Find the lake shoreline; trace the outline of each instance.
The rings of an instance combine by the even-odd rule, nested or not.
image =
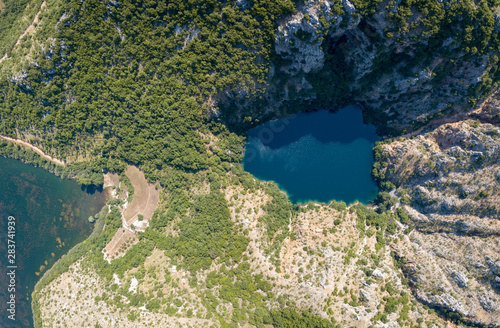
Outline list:
[[[98,223],[105,220],[99,220],[92,226],[87,219],[105,209],[107,201],[113,198],[110,188],[100,190],[86,187],[77,182],[75,178],[65,178],[46,167],[40,166],[36,157],[33,164],[29,158],[2,153],[0,159],[3,163],[0,168],[3,187],[5,191],[0,199],[0,209],[4,215],[11,215],[17,218],[19,227],[16,233],[19,254],[17,254],[19,271],[16,281],[16,294],[17,302],[15,327],[25,327],[34,316],[33,297],[36,285],[49,274],[58,271],[60,261],[68,255],[77,246],[86,242],[98,228]],[[48,187],[48,182],[53,183],[53,187]],[[1,297],[8,297],[4,292]]]
[[[35,285],[31,294],[31,305],[34,327],[39,327],[39,323],[41,326],[41,319],[38,312],[39,309],[38,302],[39,297],[37,297],[38,293],[53,280],[66,271],[70,265],[76,262],[81,257],[82,253],[85,249],[85,245],[90,238],[97,238],[103,232],[105,224],[104,219],[100,217],[94,224],[94,227],[91,234],[83,241],[75,245],[65,254],[60,257],[40,278]],[[103,213],[104,207],[109,209],[109,205],[104,205],[99,213]]]
[[[300,113],[281,119],[268,122],[248,131],[243,162],[244,169],[260,180],[274,182],[285,192],[292,203],[320,202],[327,204],[333,200],[351,204],[357,201],[367,205],[375,198],[378,192],[377,185],[371,174],[373,162],[373,150],[376,141],[380,140],[375,126],[364,123],[361,107],[352,105],[334,112],[327,110]]]

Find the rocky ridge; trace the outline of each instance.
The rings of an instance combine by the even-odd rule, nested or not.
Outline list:
[[[252,100],[244,99],[245,92],[229,92],[221,97],[223,107],[229,107],[233,112],[227,113],[229,122],[241,122],[244,117],[250,117],[257,123],[263,118],[286,116],[289,112],[318,109],[358,103],[371,115],[367,119],[382,127],[381,132],[399,134],[424,124],[437,117],[471,111],[476,103],[490,91],[491,87],[482,86],[483,82],[490,80],[489,74],[494,73],[495,62],[487,55],[471,54],[464,50],[464,41],[457,37],[448,37],[435,44],[436,40],[417,25],[422,16],[417,10],[408,20],[416,22],[417,27],[406,32],[397,33],[398,27],[391,14],[398,12],[399,2],[380,1],[374,3],[374,10],[358,9],[348,0],[337,2],[326,0],[309,0],[299,7],[297,12],[280,23],[275,41],[276,60],[271,71],[264,102],[260,101],[255,105]],[[235,106],[240,111],[234,114]]]
[[[376,150],[377,161],[374,171],[375,175],[392,183],[397,187],[393,192],[399,199],[409,216],[406,242],[393,245],[395,251],[405,262],[404,270],[413,288],[415,297],[426,304],[459,314],[469,322],[487,326],[498,326],[500,322],[500,279],[498,267],[500,250],[500,187],[500,168],[499,164],[500,138],[500,129],[494,125],[469,120],[460,122],[444,124],[429,132],[409,138],[402,138],[379,145]]]

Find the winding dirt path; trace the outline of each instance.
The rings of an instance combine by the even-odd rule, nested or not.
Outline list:
[[[27,33],[31,32],[34,28],[34,24],[38,23],[39,19],[39,16],[41,12],[45,6],[46,5],[46,1],[44,1],[41,5],[39,10],[35,16],[33,21],[32,22],[28,27],[20,36],[16,42],[14,46],[14,48],[19,45],[22,39]],[[8,57],[6,53],[1,59],[0,57],[0,63]]]
[[[399,136],[400,137],[404,137],[409,138],[419,134],[426,128],[433,125],[441,125],[451,123],[455,123],[460,122],[466,120],[477,120],[482,123],[487,123],[497,125],[500,123],[500,119],[486,119],[483,117],[478,117],[474,116],[474,113],[467,113],[465,114],[461,114],[435,119],[431,121],[422,127],[412,132]]]
[[[0,135],[0,139],[1,138],[10,142],[16,143],[29,148],[31,149],[35,152],[42,157],[59,165],[66,166],[65,162],[46,154],[40,149],[37,147],[32,145],[27,142],[17,139],[12,138],[5,136]]]
[[[45,6],[46,5],[46,1],[44,1],[41,5],[40,9],[39,10],[35,16],[33,21],[32,22],[28,27],[21,35],[16,42],[15,47],[19,45],[23,37],[28,33],[34,29],[34,24],[38,23],[39,19],[39,16],[41,12]]]
[[[424,129],[432,125],[440,125],[450,123],[455,123],[461,121],[468,118],[470,119],[472,117],[468,117],[467,114],[459,114],[461,115],[457,115],[435,119],[431,121],[425,125],[420,128],[416,130],[400,136],[400,137],[407,138],[420,134]]]

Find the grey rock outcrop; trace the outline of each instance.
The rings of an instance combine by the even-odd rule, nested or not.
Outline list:
[[[269,82],[265,87],[266,111],[260,105],[253,109],[251,101],[238,91],[228,92],[220,97],[222,105],[232,104],[227,122],[239,122],[244,116],[259,119],[284,115],[284,110],[297,104],[305,104],[311,108],[321,108],[356,103],[373,113],[377,123],[384,126],[392,133],[400,133],[435,117],[470,111],[468,92],[477,86],[492,68],[487,55],[471,56],[462,50],[461,41],[455,37],[445,38],[437,47],[439,51],[422,54],[422,50],[431,46],[428,38],[417,29],[401,34],[389,32],[395,29],[395,23],[390,15],[399,7],[399,1],[388,5],[385,1],[369,14],[355,7],[354,2],[344,0],[339,3],[328,0],[308,0],[298,8],[297,12],[281,21],[276,34],[274,50],[278,57],[269,73]]]
[[[404,138],[381,145],[377,150],[381,165],[378,173],[398,187],[394,193],[407,201],[406,210],[411,220],[410,225],[415,228],[404,242],[393,245],[397,254],[406,259],[404,271],[414,289],[416,298],[427,304],[461,314],[467,320],[478,325],[495,326],[500,324],[500,224],[500,190],[497,177],[500,167],[499,156],[500,146],[499,128],[489,124],[482,124],[472,121],[463,121],[443,125],[430,132],[409,139]]]

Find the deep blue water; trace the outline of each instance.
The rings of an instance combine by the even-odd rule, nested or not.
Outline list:
[[[286,192],[293,203],[312,201],[327,202],[334,200],[350,203],[357,201],[367,203],[374,199],[378,191],[377,187],[371,176],[373,161],[372,149],[375,141],[381,139],[375,134],[376,127],[363,123],[361,110],[355,106],[349,106],[333,114],[326,110],[309,113],[301,113],[288,118],[269,122],[249,131],[243,164],[246,170],[261,180],[274,181]]]
[[[74,180],[63,180],[52,174],[40,168],[33,167],[16,160],[0,157],[0,305],[0,327],[21,328],[32,327],[31,294],[36,283],[41,276],[58,259],[72,247],[89,236],[93,227],[88,221],[88,217],[97,213],[106,202],[104,194],[99,192],[89,193],[85,191]],[[16,289],[15,293],[16,305],[16,321],[8,320],[7,301],[11,294],[8,290],[9,281],[7,274],[9,270],[7,253],[9,216],[13,216],[15,220],[15,235],[13,239],[15,243]]]

